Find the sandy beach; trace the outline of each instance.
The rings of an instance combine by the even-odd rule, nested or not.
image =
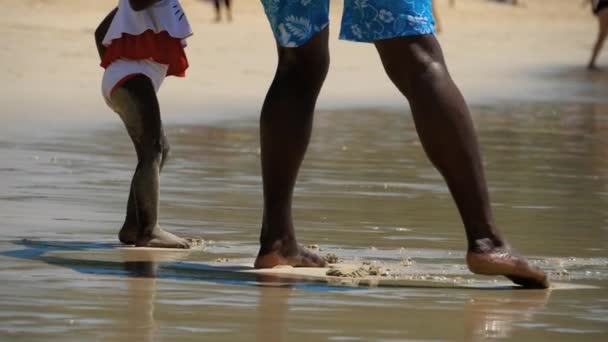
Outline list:
[[[583,8],[569,0],[553,0],[549,6],[542,0],[528,0],[525,7],[516,7],[480,0],[458,1],[456,8],[449,8],[447,1],[438,1],[444,32],[439,35],[452,75],[471,104],[522,101],[593,101],[606,99],[595,84],[607,85],[606,76],[588,75],[584,69],[596,32],[596,23],[588,8]],[[115,119],[105,106],[99,93],[101,73],[92,35],[96,26],[115,4],[112,0],[97,1],[93,4],[75,0],[26,0],[17,2],[2,0],[5,9],[0,18],[0,32],[4,38],[4,50],[0,51],[3,95],[2,120],[41,120],[53,122],[66,117],[70,121]],[[276,61],[274,42],[260,4],[254,0],[234,1],[235,22],[215,24],[210,4],[201,1],[185,0],[184,5],[195,33],[187,50],[191,66],[185,80],[169,79],[163,87],[160,96],[167,121],[180,116],[203,120],[211,118],[229,119],[243,115],[256,116],[272,77]],[[342,1],[332,1],[331,36],[332,67],[319,101],[319,109],[354,108],[405,108],[405,102],[385,76],[373,46],[337,40]],[[604,55],[599,65],[608,63]]]
[[[293,281],[214,270],[208,265],[252,264],[257,251],[262,208],[262,191],[257,117],[276,64],[275,44],[258,0],[234,0],[234,22],[213,23],[214,14],[209,1],[181,0],[195,32],[187,48],[190,64],[186,79],[168,78],[158,95],[173,154],[161,177],[161,226],[180,235],[204,238],[205,244],[189,251],[168,251],[117,249],[117,233],[122,223],[135,160],[133,148],[118,117],[104,104],[100,92],[101,70],[92,35],[100,20],[115,6],[115,0],[0,0],[1,63],[0,164],[0,341],[263,341],[476,341],[497,339],[519,341],[607,341],[608,293],[608,73],[585,70],[597,28],[590,10],[571,0],[526,0],[518,7],[482,0],[458,0],[452,9],[448,0],[438,0],[443,31],[439,36],[451,73],[471,106],[482,149],[492,203],[498,224],[513,245],[564,287],[548,291],[503,289],[504,279],[471,275],[464,262],[465,237],[455,205],[443,180],[424,155],[406,102],[387,79],[373,46],[337,40],[342,1],[332,1],[331,70],[319,100],[313,137],[295,189],[294,214],[300,243],[313,246],[323,256],[358,265],[381,265],[389,277],[401,272],[431,279],[471,280],[487,289],[413,286],[395,288],[335,285],[307,280]],[[608,50],[600,57],[598,66],[608,68]]]

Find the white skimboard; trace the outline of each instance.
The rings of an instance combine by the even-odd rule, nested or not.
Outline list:
[[[267,269],[256,269],[252,267],[253,259],[242,259],[223,262],[210,262],[190,261],[196,249],[182,250],[155,248],[145,248],[116,247],[104,249],[49,251],[43,256],[53,258],[53,262],[59,263],[63,260],[71,264],[83,262],[99,262],[101,267],[113,267],[120,268],[123,263],[137,261],[157,264],[160,270],[168,274],[187,278],[218,281],[222,280],[263,283],[292,284],[315,283],[333,286],[367,287],[434,288],[487,289],[522,289],[506,279],[483,277],[464,272],[445,274],[439,271],[442,267],[433,266],[434,271],[429,274],[427,265],[403,266],[396,263],[383,263],[379,266],[368,263],[337,263],[325,268],[306,268],[283,266]],[[565,282],[552,282],[551,290],[597,289],[597,286]]]
[[[523,289],[507,280],[501,281],[471,276],[449,276],[413,273],[408,274],[405,270],[395,274],[383,273],[372,275],[365,271],[368,265],[354,264],[333,264],[325,268],[306,268],[283,266],[267,269],[255,269],[249,264],[211,263],[180,263],[179,267],[192,267],[200,271],[240,273],[258,276],[258,281],[262,283],[279,282],[283,283],[314,282],[337,286],[366,287],[433,288],[489,289]],[[554,282],[550,285],[552,290],[595,289],[599,287],[590,285],[560,282]]]

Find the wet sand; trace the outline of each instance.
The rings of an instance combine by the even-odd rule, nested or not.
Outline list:
[[[100,1],[80,9],[80,16],[64,20],[76,1],[27,0],[6,6],[0,25],[7,47],[0,55],[3,64],[0,152],[0,329],[2,340],[200,341],[294,341],[327,340],[366,341],[510,339],[520,341],[559,340],[605,340],[608,335],[608,149],[608,73],[590,74],[583,69],[596,27],[587,11],[561,0],[548,7],[541,1],[529,1],[526,10],[478,1],[459,2],[455,11],[440,1],[444,32],[441,36],[452,72],[470,102],[482,145],[496,220],[514,245],[559,282],[597,286],[587,290],[523,291],[408,288],[398,289],[337,287],[304,282],[287,285],[266,279],[184,270],[182,264],[254,258],[261,216],[261,191],[257,114],[275,63],[272,41],[257,2],[237,1],[234,25],[211,25],[212,12],[196,1],[184,1],[197,34],[190,45],[192,72],[186,81],[169,80],[160,94],[173,155],[162,176],[161,223],[169,230],[187,236],[203,236],[207,244],[188,253],[112,250],[123,218],[128,186],[135,162],[131,145],[116,116],[101,104],[91,30],[113,1]],[[296,188],[295,215],[301,244],[318,244],[322,256],[331,252],[343,260],[360,262],[411,263],[433,275],[471,276],[464,265],[464,232],[445,184],[424,156],[406,106],[382,74],[372,47],[336,41],[335,24],[332,39],[333,67],[321,100],[313,139]]]
[[[203,235],[207,245],[189,252],[141,252],[112,250],[122,218],[133,158],[121,127],[104,127],[83,133],[64,132],[51,139],[1,141],[2,151],[13,163],[0,171],[6,190],[1,199],[4,232],[0,244],[0,297],[2,321],[0,328],[8,340],[46,340],[50,335],[73,341],[91,338],[107,340],[243,340],[256,336],[258,341],[351,340],[464,340],[506,337],[518,340],[605,340],[608,303],[608,214],[608,167],[606,155],[607,105],[523,105],[475,109],[497,220],[513,244],[549,273],[554,281],[600,287],[596,289],[537,291],[430,289],[415,286],[401,289],[336,287],[306,282],[274,283],[269,280],[182,268],[192,262],[215,262],[219,258],[244,259],[255,257],[261,207],[256,120],[210,124],[169,125],[175,153],[162,178],[162,225],[186,236]],[[412,264],[429,274],[472,278],[464,264],[464,234],[444,183],[425,159],[408,116],[386,111],[319,112],[315,136],[296,191],[295,214],[302,244],[318,243],[322,254],[335,253],[341,260]]]

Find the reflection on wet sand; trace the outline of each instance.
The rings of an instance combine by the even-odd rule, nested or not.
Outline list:
[[[154,259],[154,253],[148,253],[149,261],[126,261],[124,264],[125,268],[129,273],[130,277],[127,281],[128,292],[126,306],[124,312],[125,320],[118,324],[115,331],[116,336],[111,336],[109,340],[152,341],[158,340],[158,326],[154,318],[154,314],[156,291],[156,277],[158,269],[158,264]]]
[[[259,276],[258,281],[260,284],[260,294],[257,309],[256,342],[277,342],[288,341],[287,326],[289,319],[289,299],[294,289],[291,286],[285,285],[284,280],[275,277],[267,276]]]
[[[513,338],[512,334],[514,329],[514,324],[533,320],[533,315],[546,306],[550,298],[551,290],[516,290],[518,291],[484,292],[479,292],[474,294],[464,305],[464,314],[465,340],[470,341],[490,339],[498,339]]]
[[[106,341],[159,341],[160,336],[159,327],[155,319],[155,302],[157,290],[156,284],[159,273],[159,266],[161,262],[173,262],[184,260],[189,254],[181,251],[160,251],[122,249],[118,251],[124,269],[127,273],[127,299],[122,308],[118,308],[116,323]]]
[[[516,324],[534,320],[534,314],[546,307],[549,302],[551,294],[551,290],[523,290],[509,291],[500,290],[496,291],[479,291],[470,295],[469,299],[465,301],[463,309],[464,319],[464,341],[470,341],[511,338]],[[289,299],[293,292],[293,288],[284,285],[284,280],[279,278],[265,277],[258,280],[265,285],[261,289],[258,307],[257,341],[280,342],[290,340],[286,338],[288,331],[287,325],[289,321]],[[271,284],[276,281],[275,287]]]

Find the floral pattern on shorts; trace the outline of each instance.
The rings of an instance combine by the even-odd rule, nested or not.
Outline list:
[[[340,39],[362,42],[371,42],[384,39],[399,37],[434,33],[434,22],[430,0],[344,0],[344,9],[340,35]],[[301,46],[317,33],[325,28],[329,23],[329,0],[261,0],[273,31],[275,38],[282,47],[294,47]]]

